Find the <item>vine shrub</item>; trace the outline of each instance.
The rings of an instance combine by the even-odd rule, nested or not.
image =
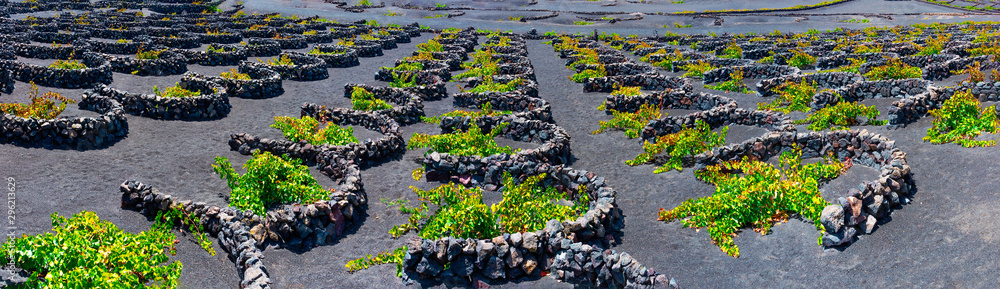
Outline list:
[[[999,125],[996,113],[996,106],[990,106],[980,110],[980,103],[971,92],[958,91],[950,98],[943,103],[941,108],[929,112],[934,118],[932,127],[928,129],[927,134],[923,139],[935,144],[939,144],[953,142],[966,147],[991,146],[995,145],[995,140],[982,141],[974,139],[983,132],[996,133]]]
[[[482,201],[482,189],[478,187],[468,188],[462,185],[452,183],[429,190],[423,190],[411,187],[422,201],[420,205],[411,207],[400,203],[400,212],[412,215],[408,223],[394,227],[390,233],[394,238],[411,231],[417,231],[420,237],[427,239],[437,239],[445,237],[484,239],[507,233],[534,231],[543,229],[547,221],[554,219],[561,221],[572,220],[585,213],[589,205],[589,197],[584,186],[576,194],[578,198],[569,205],[562,205],[559,201],[572,199],[565,193],[558,190],[554,187],[545,187],[540,184],[546,177],[545,173],[528,177],[523,183],[517,184],[509,172],[502,175],[503,199],[499,204],[487,205]],[[437,208],[433,213],[428,213],[431,205]]]
[[[796,213],[813,221],[817,230],[823,230],[820,221],[821,212],[829,203],[821,197],[818,187],[819,182],[834,178],[840,174],[844,165],[831,156],[826,157],[824,162],[803,165],[801,161],[801,150],[797,148],[792,152],[783,152],[779,158],[780,169],[761,161],[751,160],[747,157],[741,159],[710,166],[695,173],[697,178],[717,186],[713,195],[685,201],[679,206],[670,210],[661,209],[658,213],[659,220],[666,221],[681,220],[685,227],[700,228],[705,227],[714,243],[725,253],[734,257],[739,257],[739,250],[732,240],[738,229],[745,226],[753,226],[755,231],[766,235],[775,223],[787,221],[789,214]]]
[[[723,58],[737,59],[742,57],[743,49],[735,44],[732,44],[723,49],[723,50],[721,55],[718,55],[718,57]]]
[[[391,87],[400,88],[406,88],[413,87],[417,86],[416,81],[417,80],[416,75],[417,75],[416,71],[394,71],[396,70],[390,72],[393,77],[393,81],[389,83]]]
[[[793,55],[788,61],[788,65],[802,69],[811,66],[817,62],[816,57],[807,54],[800,50],[796,49],[791,51]]]
[[[913,67],[904,63],[898,58],[893,59],[889,59],[885,65],[874,67],[864,75],[865,78],[872,81],[892,79],[922,78],[922,69],[918,67]]]
[[[62,69],[73,70],[78,70],[87,68],[86,65],[76,60],[57,60],[48,66],[50,68]]]
[[[322,188],[309,172],[308,167],[302,165],[300,160],[294,159],[290,160],[265,152],[255,152],[253,156],[244,166],[247,172],[239,176],[226,157],[216,157],[212,168],[221,178],[226,180],[231,190],[230,199],[230,205],[244,210],[248,209],[261,216],[265,215],[267,208],[273,205],[291,203],[312,203],[328,197],[328,192]]]
[[[685,128],[678,132],[658,137],[655,143],[646,141],[643,146],[643,152],[633,159],[625,162],[627,165],[634,166],[652,162],[655,156],[664,152],[671,157],[665,164],[653,171],[656,174],[676,169],[680,171],[684,170],[682,161],[684,157],[696,155],[725,144],[725,138],[729,127],[724,127],[719,133],[712,133],[709,125],[705,122],[701,120],[697,120],[694,128]]]
[[[811,84],[803,80],[798,83],[789,81],[776,88],[778,95],[776,99],[770,103],[758,103],[758,110],[765,110],[780,111],[785,113],[789,113],[793,111],[799,111],[806,112],[811,109],[809,105],[812,101],[812,97],[816,94],[817,85],[814,82]]]
[[[176,288],[183,265],[177,261],[166,264],[170,259],[163,249],[169,248],[171,256],[176,254],[174,235],[170,231],[170,227],[155,222],[150,230],[136,234],[124,231],[111,222],[103,221],[93,212],[83,211],[68,218],[52,213],[52,232],[34,235],[23,235],[0,245],[0,258],[5,263],[12,263],[31,274],[20,287],[28,288]]]
[[[325,128],[319,129],[319,122],[315,119],[309,116],[304,116],[301,118],[295,118],[283,116],[275,116],[274,123],[270,127],[281,130],[283,135],[289,140],[294,142],[305,141],[313,145],[321,145],[325,144],[334,145],[344,145],[358,142],[357,138],[353,135],[353,127],[342,127],[332,124],[328,124]]]
[[[689,63],[685,65],[682,69],[686,71],[682,76],[684,77],[703,78],[704,72],[714,69],[718,68],[705,61],[700,60],[695,63]]]
[[[228,79],[241,80],[249,80],[253,79],[248,75],[250,74],[242,73],[239,72],[235,69],[230,69],[229,71],[220,73],[220,77]]]
[[[462,92],[480,93],[487,92],[510,92],[515,90],[517,86],[523,84],[524,81],[520,78],[516,78],[505,83],[500,83],[496,82],[492,76],[488,76],[483,78],[483,82],[479,83],[476,87],[468,90],[462,90]]]
[[[157,86],[153,85],[154,94],[159,97],[172,98],[182,98],[193,97],[201,95],[201,92],[193,91],[182,88],[179,84],[175,83],[175,86],[167,87],[161,91]]]
[[[508,146],[499,146],[494,139],[507,125],[505,122],[496,126],[487,134],[483,134],[480,128],[472,124],[466,132],[456,132],[448,134],[430,135],[426,134],[414,133],[407,144],[407,149],[430,148],[425,154],[432,152],[445,153],[454,155],[467,156],[475,155],[482,156],[489,156],[494,154],[503,153],[509,154],[515,151]]]
[[[655,106],[651,104],[643,104],[638,111],[634,113],[611,110],[613,117],[610,121],[599,121],[599,129],[592,132],[592,134],[599,134],[608,129],[614,129],[623,130],[627,138],[634,138],[638,137],[640,132],[650,120],[663,117],[659,106]]]
[[[854,126],[863,124],[858,119],[860,116],[866,118],[865,125],[885,125],[887,121],[884,120],[880,121],[875,119],[881,114],[875,106],[868,106],[854,102],[839,101],[836,105],[823,108],[808,115],[806,119],[796,120],[795,123],[800,124],[809,123],[808,129],[816,131],[821,131],[829,128],[833,130],[841,130],[850,129],[846,126]]]
[[[258,62],[263,63],[274,66],[292,66],[296,64],[290,59],[291,58],[287,55],[281,55],[280,57],[267,59],[266,61],[258,59]]]
[[[160,54],[167,50],[159,50],[147,51],[141,48],[137,51],[137,52],[135,56],[136,59],[140,59],[149,60],[159,59]]]
[[[203,225],[201,225],[200,220],[192,214],[185,213],[180,207],[176,206],[167,210],[159,212],[155,221],[170,228],[180,224],[182,229],[184,229],[193,234],[196,242],[204,249],[213,256],[217,255],[211,242],[208,238]]]
[[[61,94],[50,91],[40,96],[38,94],[38,88],[33,82],[29,82],[31,86],[29,94],[30,104],[16,103],[0,103],[0,112],[25,118],[48,119],[52,119],[56,117],[64,111],[67,103],[75,103],[74,100],[61,96]]]
[[[364,111],[375,111],[379,110],[392,109],[392,106],[383,100],[375,98],[373,93],[362,87],[354,86],[351,95],[352,109]]]
[[[587,79],[592,78],[605,77],[607,74],[605,68],[603,64],[599,64],[596,69],[586,69],[580,72],[574,74],[569,77],[572,81],[579,83],[583,82]]]
[[[714,85],[705,85],[706,88],[717,90],[733,92],[737,92],[747,94],[753,93],[743,82],[743,71],[738,69],[730,73],[730,79],[724,82]]]
[[[685,56],[677,49],[675,49],[674,53],[668,54],[659,61],[652,63],[652,65],[658,67],[670,70],[672,70],[674,66],[674,62],[679,61],[685,61],[690,59],[690,57]]]
[[[441,120],[446,117],[467,117],[471,118],[470,121],[474,121],[474,120],[484,116],[495,116],[511,114],[513,113],[511,111],[493,110],[490,102],[484,102],[480,107],[481,111],[477,111],[473,112],[461,110],[457,110],[433,117],[421,117],[421,121],[434,124],[440,124]]]
[[[442,52],[444,51],[443,44],[441,44],[438,40],[434,39],[431,39],[427,41],[428,42],[417,44],[416,46],[420,52]]]

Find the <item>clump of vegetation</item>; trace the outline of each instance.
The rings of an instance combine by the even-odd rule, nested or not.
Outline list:
[[[471,121],[484,116],[494,116],[511,114],[511,111],[497,110],[493,110],[490,102],[484,102],[480,107],[481,111],[473,112],[462,110],[457,110],[433,117],[421,117],[421,121],[434,124],[440,124],[441,120],[446,117],[469,117]]]
[[[231,190],[230,199],[231,206],[245,210],[252,210],[255,214],[264,216],[268,207],[280,204],[295,203],[312,203],[328,197],[329,192],[323,189],[309,172],[308,167],[301,164],[301,160],[295,159],[290,160],[283,157],[276,156],[266,151],[257,151],[244,167],[248,173],[239,176],[226,157],[216,157],[212,168],[221,178],[226,180]]]
[[[725,138],[729,127],[724,127],[719,133],[712,133],[709,125],[705,122],[701,120],[697,120],[694,128],[685,128],[678,132],[658,137],[654,144],[648,141],[644,142],[643,149],[644,152],[640,154],[633,159],[625,162],[627,165],[634,166],[652,162],[655,156],[664,152],[671,157],[667,162],[653,171],[656,174],[676,169],[680,171],[684,170],[682,161],[684,157],[697,155],[715,147],[725,144]]]
[[[492,76],[483,77],[483,81],[476,86],[471,89],[467,90],[462,89],[462,92],[480,93],[487,92],[510,92],[515,90],[517,86],[523,84],[524,81],[520,78],[516,78],[505,83],[499,83],[494,80]]]
[[[570,80],[579,83],[586,81],[586,79],[593,78],[604,77],[608,75],[603,64],[599,64],[595,69],[586,69],[570,76]]]
[[[705,72],[718,68],[714,66],[709,63],[702,60],[698,60],[698,62],[694,63],[688,63],[681,68],[687,72],[681,76],[685,77],[703,78]]]
[[[499,146],[493,138],[500,134],[508,124],[504,123],[493,127],[489,133],[484,134],[479,127],[472,124],[466,132],[455,132],[447,134],[430,135],[426,134],[414,133],[407,145],[407,149],[430,148],[425,154],[432,152],[445,153],[454,155],[467,156],[477,155],[480,156],[488,156],[500,153],[509,154],[515,151],[508,146]]]
[[[582,21],[573,21],[574,25],[590,25],[594,24],[594,22]]]
[[[178,261],[167,263],[170,259],[163,249],[168,248],[171,256],[176,254],[175,239],[169,226],[156,222],[150,230],[136,234],[124,231],[111,222],[101,220],[94,212],[83,211],[67,218],[55,213],[51,215],[53,228],[51,232],[14,238],[0,246],[0,258],[5,264],[12,263],[30,274],[24,283],[18,286],[25,288],[103,288],[109,286],[124,288],[143,288],[151,284],[164,288],[176,288],[183,265]]]
[[[691,58],[683,55],[680,50],[676,49],[673,53],[667,54],[661,54],[664,55],[659,61],[652,63],[652,65],[658,67],[670,70],[673,70],[674,62],[679,61],[685,61]]]
[[[29,94],[30,104],[16,103],[0,103],[0,112],[8,114],[12,114],[18,117],[26,118],[45,119],[52,119],[56,117],[65,110],[67,103],[75,103],[74,100],[61,96],[61,94],[50,91],[40,96],[38,94],[38,87],[32,82],[30,82],[30,90]]]
[[[970,55],[970,57],[984,56],[989,55],[1000,58],[1000,44],[994,43],[989,44],[991,45],[985,45],[978,47],[971,48],[965,49]]]
[[[160,54],[167,50],[163,49],[165,50],[159,50],[147,51],[140,47],[135,56],[136,59],[150,60],[159,59]]]
[[[75,70],[79,70],[87,68],[85,64],[80,62],[76,60],[57,60],[48,66],[50,68],[60,69]]]
[[[636,96],[641,95],[641,87],[637,86],[627,86],[615,85],[615,89],[609,94],[612,95]]]
[[[328,124],[322,129],[319,128],[319,121],[309,116],[304,116],[300,118],[295,118],[283,116],[275,116],[274,123],[270,127],[281,130],[286,139],[295,142],[305,141],[310,144],[315,145],[322,145],[326,144],[338,146],[358,142],[357,138],[353,135],[353,127],[342,127],[332,124]]]
[[[841,72],[856,73],[860,73],[860,69],[861,65],[865,64],[867,62],[863,59],[855,58],[848,58],[847,60],[851,62],[851,64],[846,65],[833,69],[822,72]]]
[[[878,45],[870,45],[872,46],[865,45],[856,46],[853,52],[858,54],[865,53],[875,53],[882,52],[884,45],[880,44]]]
[[[482,199],[482,189],[478,187],[468,188],[458,184],[447,184],[431,190],[423,190],[411,187],[423,202],[418,206],[409,207],[400,203],[400,211],[411,215],[408,223],[394,227],[389,233],[395,238],[411,231],[418,231],[421,238],[436,239],[448,236],[459,238],[470,238],[479,239],[495,237],[505,233],[533,231],[543,229],[547,221],[554,219],[561,221],[572,220],[586,212],[589,204],[589,197],[584,186],[576,192],[577,198],[572,205],[560,205],[559,201],[571,199],[566,192],[561,192],[554,187],[543,187],[540,182],[545,179],[546,173],[528,177],[524,182],[517,184],[511,174],[505,172],[502,177],[503,190],[503,199],[500,203],[490,206],[485,204]],[[432,204],[438,208],[432,213],[428,212]]]
[[[610,121],[599,121],[599,129],[592,132],[592,134],[599,134],[608,129],[614,129],[621,130],[625,132],[626,137],[630,138],[634,138],[638,137],[640,132],[650,120],[662,118],[661,107],[650,104],[643,104],[638,111],[633,113],[629,112],[622,112],[615,110],[611,110],[613,117]]]
[[[938,55],[944,49],[944,45],[950,40],[951,34],[946,34],[942,35],[938,35],[937,37],[926,37],[926,45],[923,46],[915,45],[920,51],[915,55]]]
[[[314,48],[308,52],[308,54],[321,55],[338,55],[343,54],[346,52],[344,51],[340,51],[336,50],[332,51],[322,51],[317,48]]]
[[[240,73],[238,70],[234,69],[230,69],[229,71],[220,73],[220,77],[228,79],[241,80],[249,80],[253,79],[249,76],[249,74],[244,73]]]
[[[705,87],[710,89],[733,92],[737,92],[747,94],[754,93],[743,83],[743,79],[744,79],[742,70],[737,69],[730,73],[730,79],[721,83],[714,85],[710,86],[706,85]]]
[[[737,45],[735,44],[730,44],[730,45],[723,49],[722,54],[717,57],[724,58],[737,59],[742,57],[743,49]]]
[[[787,221],[789,215],[796,213],[807,219],[812,220],[817,230],[823,230],[820,220],[821,212],[829,203],[822,198],[818,185],[821,181],[836,178],[845,166],[830,155],[824,162],[803,165],[801,161],[801,150],[797,148],[792,152],[783,152],[779,158],[780,169],[761,161],[752,160],[747,157],[737,161],[732,161],[710,166],[694,173],[698,179],[717,185],[713,195],[685,201],[679,206],[670,210],[659,210],[658,220],[667,221],[681,220],[685,227],[700,228],[705,227],[709,233],[713,243],[730,256],[739,257],[739,249],[732,240],[740,227],[753,226],[756,232],[767,234],[775,223]]]
[[[957,91],[954,95],[943,103],[941,108],[929,112],[934,118],[932,127],[928,129],[927,134],[923,139],[934,144],[939,144],[953,142],[966,147],[991,146],[995,145],[995,140],[982,141],[974,139],[982,133],[996,133],[999,124],[996,113],[996,106],[991,106],[981,109],[980,103],[970,91]]]
[[[918,67],[913,67],[904,63],[898,58],[894,58],[892,59],[888,59],[885,65],[874,67],[864,75],[865,78],[872,81],[894,79],[922,78],[922,69]]]
[[[161,91],[157,86],[153,86],[154,94],[159,97],[172,98],[180,98],[195,97],[201,95],[201,93],[197,91],[188,90],[182,87],[177,83],[175,83],[175,86],[167,87]]]
[[[379,110],[392,109],[391,105],[383,100],[374,97],[375,94],[362,87],[354,86],[351,95],[352,109],[364,111],[375,111]]]
[[[156,222],[170,228],[180,225],[182,230],[186,229],[188,233],[191,233],[197,243],[212,256],[216,256],[212,241],[208,238],[203,225],[202,225],[197,217],[193,214],[187,213],[178,205],[170,208],[164,211],[160,211],[156,219]]]
[[[398,71],[394,70],[390,72],[394,79],[390,83],[390,87],[401,88],[406,88],[413,87],[417,86],[417,71]]]
[[[793,56],[787,60],[788,65],[802,69],[809,67],[816,63],[816,57],[807,54],[800,50],[796,49],[797,50],[791,50]]]
[[[416,46],[420,52],[442,52],[444,51],[443,44],[441,44],[438,40],[434,39],[431,39],[427,41],[428,42],[417,44]]]
[[[274,66],[292,66],[296,64],[290,59],[291,58],[287,55],[281,55],[280,57],[276,58],[267,59],[266,61],[258,59],[258,62],[263,63]]]
[[[799,111],[806,112],[811,109],[809,105],[817,91],[817,86],[815,82],[811,84],[803,80],[798,83],[789,81],[774,89],[778,94],[777,98],[770,103],[758,103],[758,110],[765,110],[780,111],[785,113],[789,113],[793,111]]]
[[[382,67],[382,69],[390,70],[403,71],[419,71],[424,70],[424,65],[420,62],[402,62],[393,67]]]
[[[402,268],[402,263],[409,247],[404,246],[391,251],[387,251],[379,253],[375,256],[369,254],[362,258],[348,261],[345,266],[349,272],[352,272],[360,270],[367,269],[372,266],[392,263],[397,265],[397,275],[401,276]]]
[[[868,106],[854,102],[847,102],[842,100],[835,105],[822,108],[812,113],[805,119],[795,121],[796,124],[800,124],[809,123],[808,129],[816,131],[821,131],[829,128],[833,130],[838,130],[849,129],[848,126],[855,126],[863,124],[858,119],[860,116],[866,118],[865,125],[885,125],[886,121],[880,121],[875,119],[881,114],[875,106]]]

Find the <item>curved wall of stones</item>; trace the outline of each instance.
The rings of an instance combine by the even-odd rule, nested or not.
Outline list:
[[[241,68],[245,66],[272,70],[278,72],[283,79],[302,81],[312,81],[325,79],[329,77],[329,73],[327,70],[327,65],[324,60],[307,54],[295,52],[282,52],[279,57],[287,56],[295,65],[273,65],[259,62],[243,61],[239,64]]]
[[[51,119],[24,118],[5,113],[0,121],[0,143],[12,143],[20,146],[65,148],[81,150],[102,148],[109,146],[128,134],[128,125],[122,105],[114,100],[103,97],[85,95],[79,104],[81,109],[92,110],[102,114],[102,117],[67,117]]]
[[[135,94],[109,87],[105,85],[99,85],[83,94],[88,95],[94,95],[106,97],[116,100],[122,104],[126,112],[130,114],[158,119],[199,120],[217,119],[225,116],[230,112],[231,106],[225,94],[225,88],[213,82],[206,82],[190,81],[181,86],[194,91],[200,91],[203,95],[181,98],[169,98],[146,94]]]
[[[174,50],[165,50],[160,53],[158,59],[138,59],[133,56],[108,56],[113,71],[121,73],[125,73],[143,76],[161,76],[182,74],[187,71],[187,65],[188,59],[181,52]]]
[[[0,60],[0,66],[11,71],[15,79],[22,82],[33,82],[38,85],[51,87],[68,88],[85,88],[104,83],[105,84],[112,82],[112,67],[107,59],[98,54],[90,52],[85,52],[80,62],[86,65],[88,68],[80,69],[66,69],[52,68],[8,60]]]

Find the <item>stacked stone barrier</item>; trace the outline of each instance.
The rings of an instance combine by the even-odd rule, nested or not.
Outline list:
[[[326,61],[320,58],[307,54],[295,52],[282,52],[277,58],[287,57],[295,64],[291,65],[273,65],[261,62],[242,61],[239,65],[241,68],[245,66],[250,67],[267,69],[275,71],[279,73],[283,79],[302,81],[312,81],[325,79],[329,77]]]
[[[202,92],[200,96],[178,98],[164,97],[148,94],[136,94],[116,89],[102,84],[84,93],[85,97],[92,95],[107,97],[115,100],[121,103],[127,113],[135,115],[158,119],[179,120],[209,120],[225,117],[231,111],[231,106],[225,94],[225,88],[215,82],[207,81],[203,82],[197,81],[190,81],[180,85],[185,89]]]
[[[5,113],[0,121],[0,143],[10,143],[21,146],[55,148],[65,148],[81,150],[96,149],[107,147],[128,134],[128,125],[122,105],[113,99],[85,95],[79,104],[81,109],[92,110],[102,114],[100,117],[63,117],[52,119],[25,118]]]
[[[51,87],[66,88],[86,88],[102,84],[107,84],[112,82],[112,67],[107,59],[100,54],[89,52],[85,52],[79,61],[88,67],[81,69],[67,69],[53,68],[9,60],[0,60],[0,65],[3,69],[11,71],[14,79],[23,82],[33,82],[38,85]]]

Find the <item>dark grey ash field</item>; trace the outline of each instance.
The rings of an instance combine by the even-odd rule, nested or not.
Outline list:
[[[130,232],[149,230],[153,218],[133,210],[123,209],[122,182],[135,179],[179,200],[191,200],[211,206],[228,207],[229,186],[212,169],[215,156],[227,157],[241,173],[241,165],[252,158],[229,147],[231,134],[246,133],[269,139],[284,139],[280,131],[270,127],[276,116],[300,117],[304,103],[351,109],[351,99],[343,96],[345,83],[390,86],[373,78],[381,67],[391,67],[448,27],[499,30],[521,35],[537,31],[523,42],[537,83],[537,96],[550,104],[552,122],[570,134],[571,157],[564,165],[596,174],[618,193],[615,200],[626,223],[610,250],[629,253],[641,265],[676,281],[683,288],[813,288],[838,287],[873,288],[991,288],[1000,265],[1000,213],[1000,168],[992,163],[1000,154],[995,146],[967,148],[952,143],[936,145],[923,140],[934,117],[922,117],[897,129],[873,125],[850,127],[886,137],[904,154],[915,186],[906,205],[896,206],[869,234],[860,233],[852,243],[836,246],[817,245],[819,233],[810,221],[794,217],[763,236],[746,227],[734,239],[741,251],[739,258],[728,256],[711,243],[707,231],[684,228],[681,223],[656,221],[659,210],[674,208],[686,200],[711,195],[716,188],[694,177],[695,168],[654,174],[652,165],[628,166],[624,162],[642,151],[642,139],[629,139],[620,131],[591,134],[610,115],[596,109],[609,95],[605,92],[584,92],[584,84],[568,80],[574,72],[541,34],[546,33],[593,35],[594,31],[648,37],[672,33],[688,35],[728,35],[752,32],[762,35],[778,30],[788,33],[831,30],[941,22],[992,21],[999,19],[990,1],[953,1],[945,4],[922,1],[847,0],[827,5],[818,0],[736,1],[687,0],[599,1],[532,0],[468,1],[394,0],[376,8],[356,7],[354,2],[286,0],[226,0],[217,6],[224,13],[275,13],[302,18],[317,16],[346,24],[365,20],[406,25],[416,22],[420,34],[377,57],[360,57],[358,66],[325,68],[329,76],[318,80],[302,81],[284,78],[280,95],[256,99],[227,97],[230,109],[221,116],[170,120],[127,114],[127,136],[91,149],[6,141],[15,130],[1,126],[0,177],[16,181],[16,234],[40,234],[52,229],[50,214],[72,215],[86,209]],[[351,273],[344,267],[348,261],[409,244],[408,237],[390,238],[392,226],[405,223],[408,217],[379,200],[405,199],[419,201],[409,186],[430,190],[441,183],[413,180],[411,171],[423,167],[424,149],[413,149],[395,157],[359,167],[367,202],[340,235],[314,248],[297,248],[272,242],[261,248],[270,288],[464,288],[489,284],[489,288],[594,288],[588,282],[559,282],[553,275],[491,280],[478,275],[460,278],[417,278],[413,283],[398,277],[394,265],[382,265]],[[246,277],[214,237],[215,257],[179,232],[176,260],[184,263],[179,288],[259,288],[240,283]],[[2,2],[0,24],[0,67],[11,71],[12,62],[47,66],[55,60],[4,53],[21,46],[54,47],[23,22],[28,17],[46,18],[62,13]],[[110,87],[138,94],[152,94],[154,85],[162,89],[182,81],[182,75],[148,76],[113,71]],[[819,189],[832,204],[861,182],[880,179],[881,170],[857,164]],[[738,107],[755,111],[758,102],[770,102],[775,98],[705,88],[701,79],[689,78],[691,93],[709,93],[734,99]],[[725,144],[739,144],[769,133],[768,128],[732,123]],[[150,19],[171,16],[134,1],[84,1],[97,11],[114,11],[102,7],[132,2],[127,12],[143,11]],[[28,103],[29,84],[16,74],[13,91],[0,93],[1,103]],[[424,116],[435,116],[457,109],[450,98],[421,100]],[[415,133],[440,134],[438,125],[420,122],[400,126],[399,131],[406,142]],[[238,65],[208,66],[187,62],[186,71],[214,77]],[[996,104],[1000,78],[979,85],[983,106]],[[40,85],[39,90],[57,92],[78,102],[88,89]],[[867,98],[859,103],[877,106],[884,121],[898,98]],[[929,80],[928,95],[940,87],[962,85],[963,74]],[[60,117],[101,117],[101,113],[70,104]],[[341,186],[313,165],[308,170],[325,189]],[[819,5],[786,11],[702,12],[708,10],[779,8],[798,5]],[[377,139],[385,135],[355,124],[357,139]],[[498,137],[499,144],[530,150],[540,145]],[[677,80],[685,73],[657,68],[654,73]],[[974,40],[956,37],[946,48],[968,46]],[[665,109],[669,116],[680,116],[699,111],[694,109]],[[114,42],[117,37],[89,35],[81,40]],[[487,191],[484,198],[488,204],[500,202],[500,193]],[[280,51],[307,53],[317,44],[310,42],[307,48],[287,48]],[[459,93],[458,82],[444,82],[448,94]],[[631,51],[621,50],[628,62],[643,63]],[[997,68],[995,58],[983,58],[983,68]],[[767,76],[744,79],[751,89]],[[202,42],[190,51],[204,51],[211,42]],[[688,49],[661,39],[663,47]],[[135,54],[103,52],[111,58]],[[804,67],[800,73],[817,73],[816,67]],[[996,134],[986,133],[976,139],[996,139]],[[249,62],[274,56],[247,56]],[[791,119],[803,119],[805,113],[790,113]],[[797,132],[810,132],[805,125],[795,125]],[[698,52],[715,57],[714,49]],[[83,41],[63,44],[79,47]],[[64,9],[78,14],[85,9]]]

